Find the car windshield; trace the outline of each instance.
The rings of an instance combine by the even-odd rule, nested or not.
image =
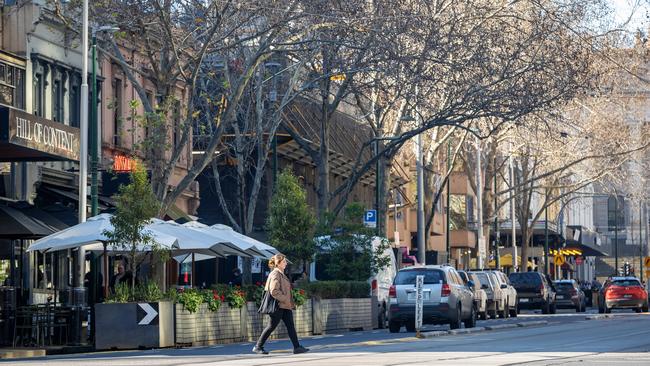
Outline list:
[[[573,284],[568,282],[557,282],[553,285],[555,285],[555,287],[561,290],[566,290],[573,289]]]
[[[483,286],[483,284],[490,286],[490,282],[486,273],[483,273],[479,272],[474,274],[477,276]]]
[[[540,276],[535,273],[513,273],[508,277],[512,283],[516,285],[535,285],[540,283]]]
[[[620,280],[615,280],[611,283],[614,285],[619,286],[641,286],[641,285],[638,280],[634,279],[622,279]]]
[[[441,271],[437,270],[427,269],[420,269],[414,270],[399,271],[394,281],[394,285],[415,285],[416,281],[416,277],[419,275],[424,275],[424,284],[433,284],[444,283],[444,276]]]

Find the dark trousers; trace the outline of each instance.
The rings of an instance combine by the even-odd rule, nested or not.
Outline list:
[[[279,324],[282,319],[287,329],[290,338],[294,348],[296,348],[300,346],[294,324],[293,315],[292,310],[283,309],[279,309],[275,313],[269,314],[270,320],[257,342],[257,347],[263,347],[265,343],[271,334],[276,328]]]

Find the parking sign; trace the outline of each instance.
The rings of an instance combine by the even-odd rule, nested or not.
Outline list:
[[[423,287],[424,275],[416,275],[416,295],[415,318],[415,324],[417,332],[419,333],[422,326],[423,320]]]
[[[364,220],[364,226],[367,227],[372,228],[376,228],[377,224],[377,211],[375,210],[367,210],[365,211]]]

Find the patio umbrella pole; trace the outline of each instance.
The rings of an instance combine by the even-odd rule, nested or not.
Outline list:
[[[104,285],[104,289],[103,293],[104,297],[104,302],[108,296],[109,285],[108,278],[109,275],[108,270],[108,265],[107,248],[107,244],[105,241],[103,244],[103,252],[104,274],[103,279]]]
[[[192,256],[192,268],[191,281],[191,285],[193,289],[195,285],[195,254],[193,251]]]

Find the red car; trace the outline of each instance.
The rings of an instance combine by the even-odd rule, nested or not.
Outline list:
[[[599,310],[600,313],[610,313],[613,308],[633,309],[637,312],[648,312],[648,294],[638,279],[634,277],[614,277],[605,283],[600,293]]]

